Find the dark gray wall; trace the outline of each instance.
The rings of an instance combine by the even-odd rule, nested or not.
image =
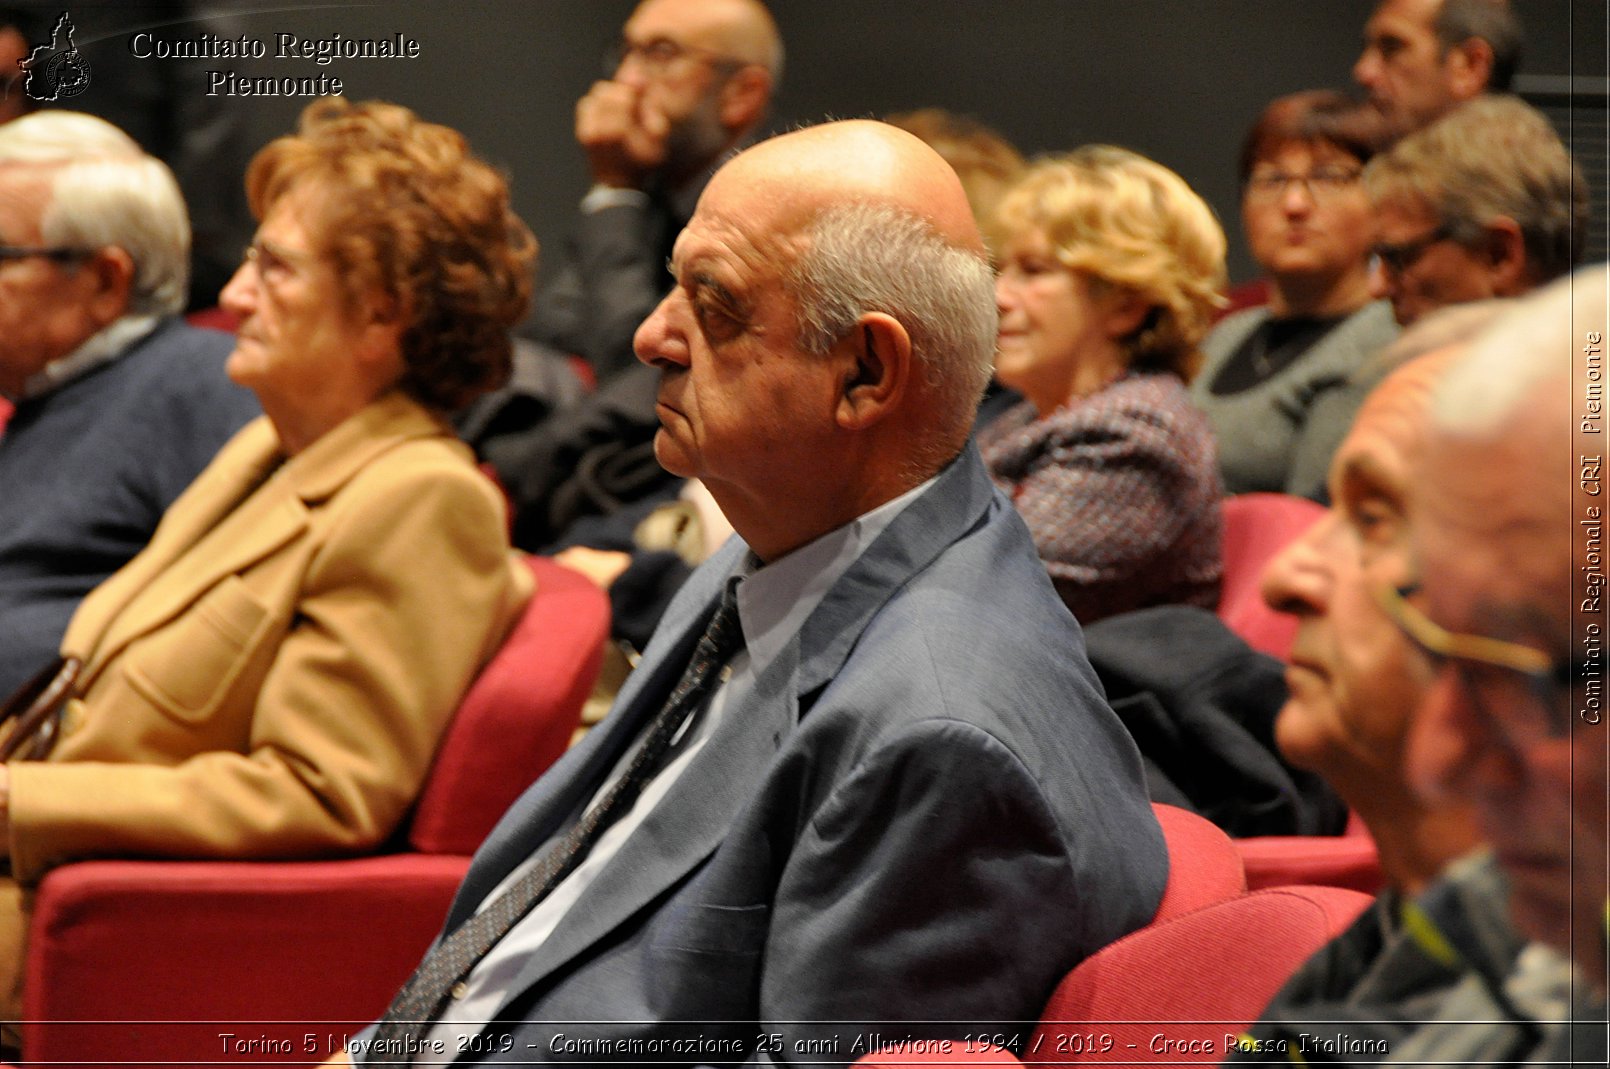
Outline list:
[[[1232,238],[1232,278],[1252,274],[1239,234],[1233,161],[1242,132],[1263,105],[1275,95],[1315,86],[1346,86],[1372,0],[777,0],[773,5],[788,45],[788,68],[773,120],[776,126],[831,116],[864,115],[933,104],[972,114],[996,126],[1031,154],[1097,140],[1125,144],[1177,169],[1217,208]],[[339,75],[349,98],[388,97],[466,132],[479,150],[511,171],[520,210],[545,242],[560,241],[587,179],[571,137],[572,105],[598,73],[599,58],[633,5],[633,0],[396,0],[384,3],[330,5],[212,4],[226,19],[163,28],[161,35],[189,39],[206,29],[271,39],[281,31],[312,37],[387,37],[400,31],[421,42],[417,61],[338,60],[324,68],[307,61],[131,60],[126,54],[128,32],[181,4],[79,3],[70,6],[80,25],[95,24],[102,39],[87,54],[95,65],[93,86],[74,103],[93,111],[158,69],[185,94],[201,95],[209,68],[279,76]],[[1526,72],[1603,74],[1605,0],[1519,0],[1532,43]],[[290,126],[303,100],[236,97],[206,100],[241,119],[247,151]]]

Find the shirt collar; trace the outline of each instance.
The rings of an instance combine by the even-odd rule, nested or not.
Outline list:
[[[73,380],[114,360],[155,329],[160,317],[152,315],[128,315],[118,319],[91,336],[70,353],[51,362],[25,381],[20,400],[31,400],[55,391]]]
[[[733,573],[743,578],[737,590],[738,611],[752,670],[757,676],[780,654],[843,573],[854,563],[903,510],[936,480],[931,479],[763,567],[751,552]]]

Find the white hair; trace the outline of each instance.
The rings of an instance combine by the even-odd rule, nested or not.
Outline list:
[[[1475,341],[1468,356],[1451,367],[1436,391],[1431,415],[1437,430],[1460,437],[1481,437],[1499,432],[1546,382],[1571,380],[1583,350],[1596,348],[1600,355],[1585,382],[1603,400],[1606,370],[1603,352],[1610,343],[1610,326],[1607,322],[1607,296],[1610,292],[1610,268],[1602,264],[1584,268],[1518,301]]]
[[[0,165],[38,166],[49,169],[50,200],[40,219],[41,236],[48,245],[88,249],[116,246],[129,254],[134,266],[128,307],[131,314],[173,315],[184,308],[188,287],[191,232],[183,197],[169,167],[144,152],[135,141],[111,124],[87,114],[47,109],[0,126]]]
[[[932,226],[913,213],[884,204],[862,203],[826,208],[816,216],[805,233],[806,242],[787,276],[787,284],[800,303],[799,345],[805,352],[824,354],[868,312],[882,312],[899,321],[911,337],[914,358],[937,402],[936,424],[941,431],[969,423],[992,370],[997,321],[992,268],[982,254],[948,243]]]

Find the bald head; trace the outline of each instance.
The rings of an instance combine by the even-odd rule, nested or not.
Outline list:
[[[909,411],[928,447],[914,467],[936,468],[955,454],[971,430],[972,416],[991,370],[997,321],[987,252],[959,177],[935,150],[911,134],[879,121],[851,120],[823,124],[775,137],[736,157],[714,177],[706,197],[750,201],[743,211],[765,213],[770,230],[785,243],[776,253],[794,262],[784,281],[800,303],[800,345],[809,352],[825,352],[873,311],[893,317],[909,337],[914,366],[920,371]]]
[[[951,168],[922,141],[879,122],[830,123],[767,140],[735,157],[713,175],[672,255],[677,286],[636,333],[637,356],[664,371],[657,454],[667,470],[704,479],[734,526],[764,559],[803,543],[918,485],[962,450],[991,365],[996,323],[992,273],[962,187]],[[712,422],[688,413],[701,392],[707,409],[730,408],[742,447],[720,448]],[[787,378],[787,386],[752,391],[741,379],[765,380]]]
[[[963,189],[953,169],[930,147],[911,134],[879,121],[856,120],[828,123],[771,138],[735,158],[715,176],[712,185],[745,186],[767,200],[784,195],[799,220],[807,219],[824,209],[851,204],[884,206],[919,218],[948,244],[982,254],[984,247]]]

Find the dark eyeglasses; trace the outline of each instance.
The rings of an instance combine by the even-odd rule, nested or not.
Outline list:
[[[662,37],[643,42],[619,41],[606,52],[603,61],[603,69],[606,77],[613,77],[629,58],[636,57],[645,69],[656,75],[662,74],[678,60],[686,57],[699,59],[715,67],[736,70],[746,64],[741,61],[715,51],[681,43]]]
[[[1545,738],[1560,738],[1569,733],[1573,720],[1569,711],[1569,690],[1590,678],[1602,677],[1606,667],[1604,656],[1558,660],[1533,647],[1493,637],[1448,631],[1407,600],[1419,591],[1417,583],[1399,588],[1384,586],[1375,589],[1377,603],[1411,643],[1417,647],[1436,671],[1452,667],[1482,718],[1517,750]],[[1526,715],[1541,709],[1543,716]]]
[[[1281,171],[1272,171],[1253,174],[1246,182],[1246,191],[1251,198],[1262,201],[1275,201],[1284,196],[1288,188],[1294,183],[1302,187],[1310,199],[1316,202],[1333,198],[1354,185],[1362,173],[1360,169],[1340,167],[1320,167],[1307,174],[1293,174]]]
[[[79,262],[95,254],[93,250],[60,246],[50,247],[36,247],[0,245],[0,264],[32,258],[44,258],[59,263]]]
[[[1384,269],[1394,275],[1398,275],[1411,268],[1432,245],[1453,238],[1453,232],[1447,226],[1441,225],[1416,240],[1396,243],[1375,243],[1370,251]]]

